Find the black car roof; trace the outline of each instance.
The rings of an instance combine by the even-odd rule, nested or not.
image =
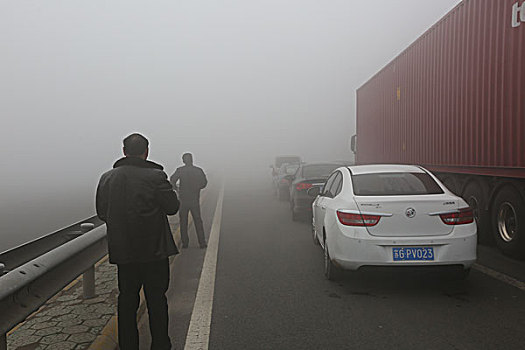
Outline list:
[[[345,166],[349,166],[348,162],[340,162],[337,161],[333,162],[321,162],[303,163],[302,162],[301,167],[313,165],[338,165],[342,167]]]

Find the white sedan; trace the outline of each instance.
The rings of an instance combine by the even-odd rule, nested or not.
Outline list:
[[[464,200],[450,192],[434,175],[422,167],[405,165],[362,165],[358,166],[342,167],[333,172],[322,189],[310,189],[309,194],[318,195],[313,204],[313,235],[315,243],[320,243],[324,250],[325,260],[325,274],[328,279],[335,279],[340,269],[356,270],[364,266],[386,266],[457,265],[462,276],[466,277],[476,257],[477,230],[472,211]]]

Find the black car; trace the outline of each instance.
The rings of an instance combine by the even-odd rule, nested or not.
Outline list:
[[[326,162],[324,163],[305,163],[301,164],[292,180],[290,187],[290,204],[292,215],[292,220],[297,221],[301,216],[305,217],[307,214],[311,215],[312,205],[314,198],[306,193],[309,189],[315,186],[322,187],[331,173],[336,169],[342,166],[348,165],[348,163],[340,162]]]

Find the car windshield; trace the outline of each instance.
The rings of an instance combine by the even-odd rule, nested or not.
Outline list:
[[[303,167],[302,174],[304,178],[327,177],[336,169],[341,166],[337,164],[321,164],[319,165],[308,165]]]
[[[431,176],[425,173],[412,173],[408,172],[404,173],[397,172],[395,173],[380,173],[356,175],[352,175],[353,186],[355,195],[366,196],[381,196],[410,195],[439,194],[445,193]]]

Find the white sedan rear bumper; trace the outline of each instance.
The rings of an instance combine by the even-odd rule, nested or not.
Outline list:
[[[452,233],[445,236],[403,237],[375,237],[367,233],[365,228],[355,228],[349,229],[340,225],[334,230],[334,234],[328,240],[328,246],[331,257],[334,263],[344,269],[356,270],[363,266],[421,266],[444,265],[461,265],[467,270],[476,260],[476,253],[477,237],[475,224],[457,226]],[[393,252],[393,247],[434,247],[434,261],[394,261]]]

